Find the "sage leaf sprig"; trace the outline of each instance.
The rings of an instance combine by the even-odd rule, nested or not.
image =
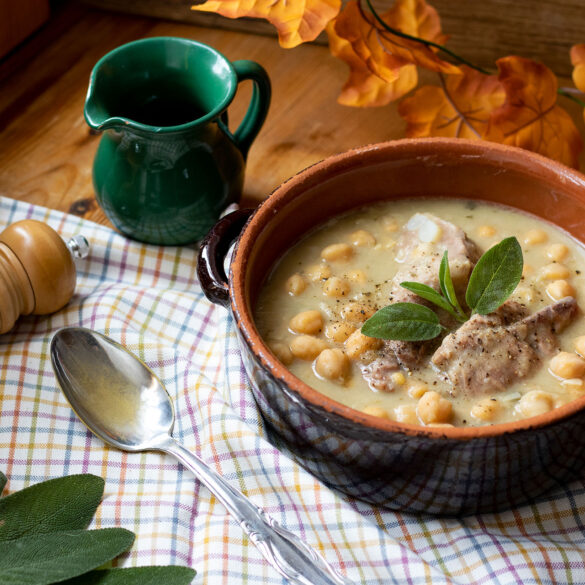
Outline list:
[[[3,585],[48,585],[81,575],[100,566],[116,557],[131,547],[134,540],[134,534],[122,528],[105,528],[96,530],[71,530],[29,535],[3,543],[0,555],[0,573]]]
[[[104,481],[101,477],[82,474],[48,480],[31,486],[0,499],[0,542],[10,541],[24,536],[30,533],[40,534],[65,530],[73,530],[87,528],[101,501],[104,489]]]
[[[498,244],[487,250],[481,257],[474,268],[469,280],[466,292],[466,301],[473,314],[488,314],[494,311],[512,294],[522,277],[523,265],[522,251],[518,240],[514,237],[510,237],[503,240]]]
[[[523,263],[522,251],[518,239],[509,236],[485,252],[478,261],[471,274],[467,286],[465,297],[466,303],[471,311],[470,315],[461,307],[452,281],[448,259],[448,251],[444,252],[439,268],[438,277],[440,292],[429,286],[422,283],[406,281],[399,284],[404,288],[414,293],[444,310],[462,324],[475,314],[489,314],[502,305],[515,289],[522,277]],[[365,322],[361,330],[364,335],[382,339],[409,341],[421,341],[435,338],[445,329],[440,323],[437,314],[428,307],[415,303],[393,303],[381,309]]]
[[[3,585],[50,585],[57,583],[64,585],[153,585],[158,582],[167,585],[190,585],[196,572],[188,567],[169,566],[139,567],[120,569],[105,569],[99,568],[130,548],[136,536],[130,531],[120,527],[86,530],[103,497],[104,483],[102,478],[88,474],[79,474],[45,481],[0,498],[0,580]],[[0,495],[6,482],[6,476],[0,472]]]
[[[420,304],[404,302],[391,304],[383,308],[366,321],[362,327],[362,333],[367,336],[385,339],[390,339],[406,341],[414,341],[432,339],[438,336],[444,328],[439,322],[437,314],[429,308]]]

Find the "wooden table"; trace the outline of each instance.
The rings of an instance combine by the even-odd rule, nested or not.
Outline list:
[[[55,11],[47,25],[0,63],[0,194],[76,214],[103,224],[109,223],[95,199],[91,178],[91,166],[100,136],[91,134],[83,118],[83,107],[91,68],[102,55],[123,43],[149,36],[172,35],[195,39],[214,46],[230,59],[251,59],[263,64],[272,80],[273,98],[268,118],[249,154],[243,204],[254,204],[262,200],[281,182],[305,167],[330,155],[360,145],[404,137],[404,123],[398,115],[394,104],[381,108],[357,109],[336,104],[336,98],[349,73],[346,65],[331,56],[326,46],[304,45],[291,50],[280,49],[275,38],[101,11],[73,1],[66,1]],[[234,129],[247,107],[250,94],[249,82],[244,82],[230,110],[231,124]],[[582,129],[581,109],[574,103],[571,113]]]
[[[273,97],[269,115],[249,154],[244,193],[244,204],[253,204],[262,200],[281,182],[305,167],[331,154],[357,146],[403,136],[404,125],[394,106],[374,109],[356,109],[337,105],[336,99],[349,71],[343,63],[333,58],[325,46],[307,45],[291,50],[280,49],[275,38],[195,26],[106,12],[75,3],[67,3],[52,16],[48,24],[0,64],[0,194],[76,214],[103,224],[109,223],[95,199],[91,178],[91,166],[100,136],[91,133],[83,118],[83,108],[90,72],[95,63],[103,54],[124,43],[144,37],[170,35],[195,39],[214,46],[231,60],[253,59],[265,67],[272,81]],[[250,94],[249,82],[244,82],[230,110],[231,125],[234,129],[247,107]]]

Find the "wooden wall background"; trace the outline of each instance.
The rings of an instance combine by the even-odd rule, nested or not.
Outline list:
[[[428,0],[440,13],[443,31],[450,36],[447,46],[474,63],[492,69],[497,58],[513,54],[531,58],[546,64],[560,76],[569,76],[572,68],[568,51],[573,44],[585,43],[585,0]],[[251,19],[227,19],[217,15],[201,13],[190,10],[191,5],[200,0],[85,0],[88,4],[106,9],[208,26],[250,31],[260,34],[274,34],[274,29],[266,21]],[[373,4],[379,12],[385,12],[391,4],[391,0],[374,0]],[[325,43],[326,39],[322,37],[317,42]]]

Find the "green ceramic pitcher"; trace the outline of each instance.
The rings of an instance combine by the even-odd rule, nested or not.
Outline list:
[[[193,40],[169,37],[143,39],[121,46],[104,56],[92,70],[84,112],[89,127],[103,132],[94,161],[93,176],[96,198],[113,224],[128,237],[155,244],[180,245],[193,242],[204,236],[227,206],[240,200],[247,154],[267,115],[271,92],[269,79],[263,68],[253,61],[243,60],[231,62],[213,48]],[[251,102],[239,127],[232,133],[228,127],[227,109],[235,96],[238,83],[250,79],[253,83]]]

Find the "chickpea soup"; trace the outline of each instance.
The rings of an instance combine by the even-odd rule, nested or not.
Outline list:
[[[585,248],[557,227],[529,215],[496,205],[472,201],[439,199],[416,199],[372,205],[335,218],[304,237],[278,263],[262,289],[254,314],[259,331],[279,360],[305,383],[335,400],[366,413],[411,424],[435,426],[474,426],[518,420],[547,412],[585,394],[585,322],[577,305],[585,296]],[[509,236],[515,236],[521,245],[524,263],[521,280],[509,298],[498,309],[486,315],[471,314],[464,302],[468,278],[482,253]],[[443,329],[438,338],[422,341],[398,341],[366,336],[361,332],[362,324],[383,307],[400,302],[416,303],[435,308]],[[438,276],[440,261],[446,250],[455,293],[466,311],[468,320],[454,322],[450,315],[400,285],[404,281],[415,281],[440,291]]]

